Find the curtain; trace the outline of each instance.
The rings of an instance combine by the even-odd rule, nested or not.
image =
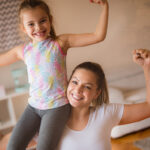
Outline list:
[[[0,52],[8,50],[12,48],[17,45],[21,44],[22,42],[21,38],[19,34],[19,26],[18,19],[19,21],[18,14],[18,9],[20,4],[20,0],[0,0]]]

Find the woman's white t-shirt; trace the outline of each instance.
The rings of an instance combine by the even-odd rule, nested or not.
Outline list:
[[[111,144],[110,137],[112,128],[119,123],[122,117],[123,111],[124,106],[121,104],[103,104],[103,105],[97,108],[98,109],[93,109],[91,110],[89,120],[87,125],[83,130],[79,131],[73,130],[66,126],[57,150],[111,150]]]

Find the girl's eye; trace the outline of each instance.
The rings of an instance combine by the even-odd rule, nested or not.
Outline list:
[[[32,23],[30,23],[27,25],[32,27],[34,24]]]
[[[41,23],[45,23],[46,21],[46,19],[43,19],[39,22]]]

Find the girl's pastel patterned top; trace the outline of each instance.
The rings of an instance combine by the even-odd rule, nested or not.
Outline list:
[[[49,109],[59,107],[64,105],[68,103],[68,101],[66,97],[67,79],[66,66],[66,56],[62,51],[60,47],[56,41],[52,41],[51,39],[48,39],[43,41],[35,43],[34,44],[30,42],[29,44],[25,46],[23,50],[24,60],[27,66],[28,78],[30,86],[30,92],[29,103],[31,106],[41,110]]]

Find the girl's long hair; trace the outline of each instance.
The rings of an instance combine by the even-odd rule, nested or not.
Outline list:
[[[40,0],[23,0],[23,1],[20,5],[19,12],[19,16],[21,16],[21,12],[24,8],[25,9],[39,7],[44,10],[47,14],[49,18],[51,25],[50,33],[50,37],[54,40],[57,38],[55,30],[53,24],[53,18],[50,10],[48,6],[44,1]],[[20,23],[21,21],[21,17],[20,18]]]

